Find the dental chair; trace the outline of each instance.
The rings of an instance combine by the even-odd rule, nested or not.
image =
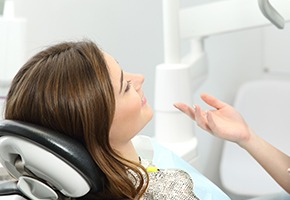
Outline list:
[[[290,155],[289,140],[290,142],[290,122],[290,108],[289,104],[290,100],[290,81],[288,80],[263,79],[261,80],[250,81],[242,85],[238,91],[235,99],[234,106],[242,115],[249,125],[257,134],[276,147],[288,155]],[[257,162],[244,150],[234,143],[229,142],[225,142],[223,150],[220,168],[221,182],[225,189],[231,193],[240,196],[253,196],[251,197],[270,195],[284,191]],[[273,163],[275,162],[275,158],[273,158]]]
[[[60,199],[60,197],[67,198],[79,198],[83,199],[85,195],[103,190],[104,177],[103,173],[93,160],[84,146],[71,138],[48,129],[31,124],[18,121],[8,120],[2,120],[0,123],[0,161],[2,165],[13,178],[10,180],[0,181],[0,200],[9,199]]]
[[[49,199],[53,200],[60,199],[86,199],[91,194],[102,190],[104,185],[104,175],[92,159],[90,155],[85,148],[78,142],[66,136],[44,128],[31,124],[18,121],[8,120],[2,120],[0,123],[0,162],[6,170],[11,176],[10,180],[1,181],[1,173],[0,176],[0,200],[24,200],[28,199],[39,200]],[[185,161],[168,149],[163,147],[154,139],[141,135],[134,138],[133,143],[137,151],[141,157],[152,161],[160,168],[177,168],[182,169],[188,172],[194,181],[194,191],[202,200],[229,200],[226,194],[222,191],[214,184]]]

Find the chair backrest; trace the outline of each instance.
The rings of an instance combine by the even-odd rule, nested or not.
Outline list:
[[[80,197],[90,192],[98,192],[103,189],[104,179],[104,174],[96,164],[84,146],[77,141],[63,134],[58,133],[43,127],[28,123],[10,120],[2,120],[0,123],[0,161],[3,166],[13,177],[17,179],[17,188],[26,196],[33,198],[43,198],[43,195],[55,195],[51,189],[56,190],[69,197]],[[0,188],[0,195],[3,195]]]
[[[289,155],[290,155],[290,93],[290,81],[284,80],[257,80],[245,83],[238,91],[235,99],[234,106],[242,115],[253,130],[264,139],[279,149]],[[224,187],[234,193],[238,194],[261,195],[282,191],[282,189],[265,171],[248,153],[233,143],[225,142],[220,166],[221,174],[221,180]]]

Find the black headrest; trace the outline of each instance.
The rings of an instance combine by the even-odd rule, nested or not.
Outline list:
[[[103,190],[104,180],[104,175],[103,173],[94,161],[87,150],[82,144],[68,136],[56,132],[46,128],[29,123],[19,121],[11,120],[0,120],[0,136],[14,136],[24,138],[33,142],[60,158],[66,162],[78,171],[87,181],[91,188],[90,192],[99,192]]]

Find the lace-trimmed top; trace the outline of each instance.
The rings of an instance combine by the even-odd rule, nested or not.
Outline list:
[[[160,169],[154,168],[157,170],[148,170],[149,178],[149,184],[147,189],[143,196],[142,200],[195,200],[199,200],[195,195],[193,191],[193,182],[189,174],[182,170],[178,169]],[[142,159],[141,163],[145,168],[152,167],[153,166],[150,161]]]

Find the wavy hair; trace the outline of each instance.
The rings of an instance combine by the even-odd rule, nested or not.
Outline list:
[[[85,145],[94,160],[104,173],[106,177],[104,190],[99,194],[94,194],[94,199],[98,199],[98,195],[113,198],[139,199],[144,193],[148,185],[148,174],[142,165],[130,161],[123,158],[111,148],[109,141],[109,134],[115,111],[115,99],[112,85],[107,65],[102,52],[93,41],[86,40],[75,42],[65,42],[54,45],[38,53],[30,59],[24,65],[19,71],[13,80],[7,97],[5,109],[5,119],[19,120],[40,125],[70,136],[78,140]]]

